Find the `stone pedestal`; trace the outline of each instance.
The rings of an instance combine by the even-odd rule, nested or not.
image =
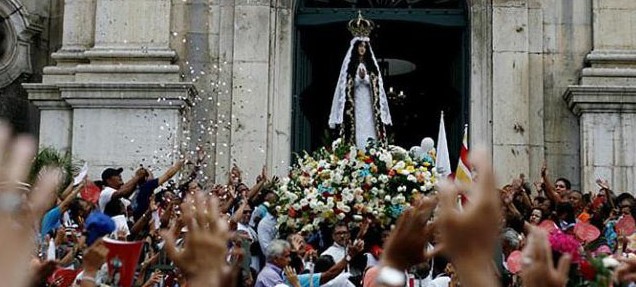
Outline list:
[[[582,191],[594,191],[599,188],[595,183],[596,178],[603,178],[608,180],[612,189],[617,192],[629,192],[633,193],[636,189],[636,86],[598,86],[583,85],[570,87],[565,95],[565,99],[575,114],[580,117]]]
[[[24,86],[29,93],[29,99],[41,110],[40,146],[52,146],[58,149],[71,151],[73,156],[87,161],[90,167],[89,176],[97,178],[105,167],[125,167],[125,178],[140,164],[151,167],[159,174],[174,162],[184,148],[183,130],[188,128],[188,111],[195,91],[191,83],[180,83],[180,68],[172,63],[176,60],[176,52],[169,48],[170,0],[65,0],[65,10],[63,47],[51,56],[58,62],[56,66],[45,68],[44,84],[29,84]]]

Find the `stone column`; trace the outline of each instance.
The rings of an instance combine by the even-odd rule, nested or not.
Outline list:
[[[43,83],[70,82],[74,81],[75,69],[78,64],[88,62],[83,52],[93,46],[94,42],[95,16],[95,0],[64,0],[64,7],[62,48],[50,56],[57,62],[56,66],[45,67],[44,70]]]
[[[170,33],[170,0],[97,0],[96,5],[97,12],[95,18],[94,47],[84,53],[91,63],[78,66],[76,81],[93,82],[102,81],[106,77],[111,82],[179,82],[179,67],[171,64],[177,54],[169,47]]]
[[[636,23],[634,16],[636,12],[636,2],[628,0],[593,0],[593,50],[585,57],[590,66],[583,69],[580,84],[569,87],[563,96],[572,110],[579,117],[581,146],[582,186],[583,191],[598,190],[594,181],[598,178],[606,178],[615,192],[636,192],[636,149],[634,143],[636,139]]]
[[[30,95],[30,100],[40,107],[42,117],[40,146],[52,144],[70,148],[74,157],[86,160],[90,165],[89,176],[98,177],[104,167],[121,166],[130,172],[141,164],[152,167],[158,175],[175,160],[181,152],[187,149],[187,138],[182,131],[187,128],[191,101],[196,92],[190,83],[181,82],[179,66],[173,64],[177,54],[170,47],[170,0],[67,0],[64,21],[64,47],[54,56],[64,60],[58,62],[58,66],[45,70],[50,74],[43,84],[25,85]],[[61,70],[69,71],[68,76],[54,73]],[[78,28],[83,27],[89,22],[88,29]],[[59,134],[52,133],[61,129]],[[55,123],[61,124],[52,128]]]
[[[83,52],[92,47],[94,42],[95,0],[64,0],[64,8],[62,47],[50,56],[56,61],[56,65],[44,67],[43,72],[43,84],[23,84],[29,95],[29,99],[40,111],[39,146],[44,147],[51,146],[59,150],[66,151],[72,151],[72,125],[73,113],[69,104],[62,99],[57,83],[74,82],[77,65],[88,62]]]

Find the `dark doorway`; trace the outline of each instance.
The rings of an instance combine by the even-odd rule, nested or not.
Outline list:
[[[385,90],[389,95],[391,88],[396,96],[401,92],[407,96],[401,99],[388,98],[394,125],[388,129],[391,143],[407,148],[416,145],[426,136],[436,139],[439,127],[440,112],[444,111],[451,158],[457,158],[463,127],[468,118],[467,71],[468,66],[465,27],[433,25],[410,21],[372,19],[377,25],[371,36],[371,45],[379,62],[383,63],[392,62],[384,75]],[[352,35],[347,31],[347,22],[334,22],[315,25],[298,26],[296,34],[294,124],[293,151],[298,152],[305,150],[311,151],[330,143],[334,134],[327,126],[328,118],[333,95],[341,64],[349,45]],[[396,63],[402,64],[397,66],[392,66]]]

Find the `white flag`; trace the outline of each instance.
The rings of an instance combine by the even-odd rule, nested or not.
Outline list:
[[[437,141],[436,154],[436,161],[435,165],[437,170],[443,177],[447,177],[451,172],[450,160],[446,135],[444,121],[444,115],[442,110],[440,121],[440,124]]]

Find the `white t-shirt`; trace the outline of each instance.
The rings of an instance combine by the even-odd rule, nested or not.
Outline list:
[[[114,192],[116,192],[116,190],[110,187],[106,187],[101,191],[98,202],[99,208],[101,212],[104,212],[105,208],[105,207],[110,201]]]
[[[327,255],[331,256],[334,260],[335,263],[337,263],[343,259],[344,259],[346,255],[346,251],[345,247],[341,246],[338,244],[334,242],[335,243],[331,246],[320,255],[322,256]]]

